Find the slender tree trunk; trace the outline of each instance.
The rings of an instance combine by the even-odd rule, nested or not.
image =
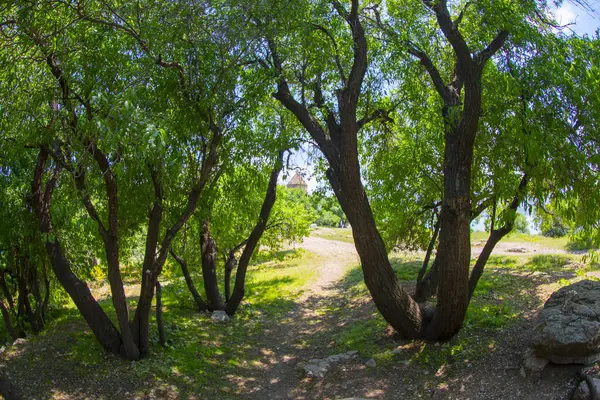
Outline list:
[[[225,311],[230,315],[234,315],[238,308],[245,294],[245,281],[248,266],[255,249],[263,234],[266,229],[269,217],[276,199],[276,190],[278,177],[283,167],[283,150],[279,154],[274,167],[271,173],[264,200],[259,215],[257,222],[249,236],[239,261],[236,274],[236,278],[233,292],[226,306]]]
[[[436,243],[440,228],[440,219],[438,218],[434,227],[434,231],[426,252],[426,254],[422,266],[419,271],[416,283],[415,300],[419,302],[424,300],[422,297],[423,287],[422,289],[423,280],[427,271],[429,264],[430,259]]]
[[[207,298],[207,306],[210,311],[219,310],[223,310],[225,307],[219,291],[216,272],[217,264],[217,251],[216,244],[210,233],[209,224],[207,221],[202,221],[202,231],[200,239],[202,258],[202,267],[204,286]]]
[[[159,343],[163,346],[165,346],[166,342],[164,326],[162,317],[163,313],[162,306],[162,292],[160,282],[156,281],[156,318],[159,337]]]
[[[231,295],[231,279],[232,273],[236,266],[238,261],[234,254],[233,249],[229,254],[225,264],[224,279],[225,302],[229,302]]]
[[[438,260],[436,255],[430,269],[426,272],[420,283],[417,284],[414,300],[420,303],[425,301],[436,294],[439,282],[438,279],[438,273],[439,267]]]
[[[137,345],[134,340],[131,330],[129,315],[128,305],[120,270],[117,238],[109,232],[105,232],[103,236],[106,236],[104,240],[108,267],[108,278],[110,285],[112,302],[116,312],[121,334],[122,342],[122,346],[121,353],[127,358],[131,360],[139,360],[140,356],[140,352]]]
[[[197,290],[192,278],[191,277],[187,263],[183,258],[179,256],[171,249],[170,255],[178,262],[181,267],[182,272],[184,276],[187,286],[192,296],[197,307],[198,311],[203,311],[207,310],[207,304],[205,303]]]
[[[469,279],[469,302],[471,299],[475,289],[483,273],[488,260],[495,247],[499,241],[512,231],[516,217],[516,212],[524,197],[529,180],[529,176],[524,173],[516,193],[508,209],[513,211],[512,219],[505,224],[501,229],[494,229],[495,215],[495,205],[494,209],[490,231],[490,235],[476,262]]]
[[[13,341],[20,337],[24,337],[24,332],[20,333],[15,329],[12,323],[12,321],[10,313],[4,302],[0,300],[0,310],[2,314],[5,324],[8,333]]]
[[[121,341],[121,337],[117,329],[92,295],[86,283],[78,278],[72,271],[68,262],[64,256],[58,238],[54,242],[46,241],[46,248],[52,262],[53,269],[60,283],[65,289],[92,330],[100,343],[106,350],[118,355],[120,354]]]

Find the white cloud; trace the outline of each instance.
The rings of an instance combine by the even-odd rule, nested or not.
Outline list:
[[[564,25],[575,22],[577,18],[576,12],[571,4],[565,1],[561,7],[554,12],[557,21],[560,25]]]

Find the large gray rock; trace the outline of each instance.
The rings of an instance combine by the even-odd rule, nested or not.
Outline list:
[[[580,384],[574,393],[572,399],[575,400],[588,400],[592,398],[600,398],[600,380],[595,378],[591,378],[591,381],[595,395],[595,397],[591,397],[590,387],[585,379]]]
[[[568,364],[573,363],[586,364],[594,362],[600,359],[600,282],[585,280],[560,289],[549,298],[539,316],[537,324],[534,328],[533,342],[536,355],[557,364]]]

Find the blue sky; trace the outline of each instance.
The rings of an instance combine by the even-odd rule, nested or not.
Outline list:
[[[575,23],[569,28],[579,35],[585,35],[583,34],[593,35],[600,25],[600,0],[591,0],[590,5],[595,8],[595,12],[589,12],[574,4],[572,2],[566,1],[555,13],[557,21],[561,24]]]

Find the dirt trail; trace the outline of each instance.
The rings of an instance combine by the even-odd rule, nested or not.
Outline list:
[[[262,350],[265,357],[265,366],[269,365],[260,376],[254,378],[259,385],[241,398],[262,399],[313,398],[302,390],[303,372],[298,368],[298,364],[314,358],[321,358],[327,356],[329,343],[315,338],[327,336],[320,334],[331,329],[336,321],[332,321],[330,316],[321,311],[327,307],[341,306],[340,300],[341,296],[338,285],[351,268],[360,262],[353,244],[314,237],[307,237],[300,247],[317,255],[319,258],[314,267],[318,269],[316,278],[296,301],[296,307],[288,313],[284,321],[272,321],[273,325],[265,329],[265,342],[276,344],[267,351]]]
[[[347,271],[348,266],[359,264],[359,259],[353,244],[314,237],[309,237],[302,243],[301,247],[323,258],[323,262],[319,263],[318,268],[318,276],[316,280],[300,299],[299,303],[303,304],[310,296],[326,296],[326,293],[335,289],[335,283],[341,280]]]

